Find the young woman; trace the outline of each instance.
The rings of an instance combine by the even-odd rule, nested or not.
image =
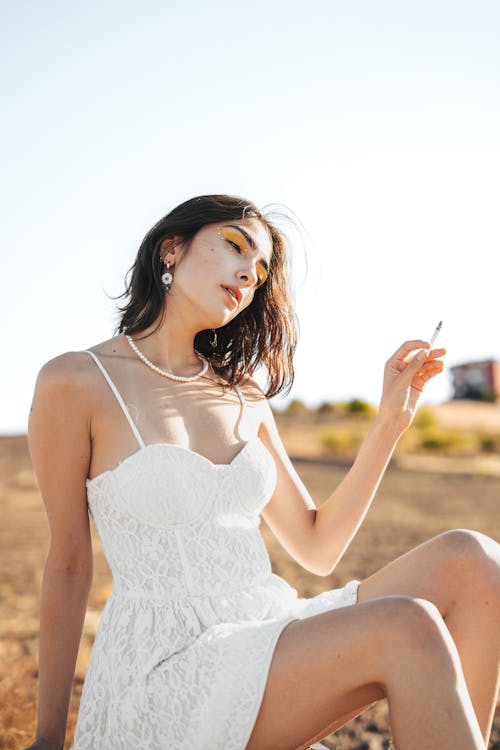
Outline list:
[[[292,382],[296,332],[285,237],[251,202],[228,195],[207,195],[187,200],[164,217],[146,234],[131,272],[116,336],[83,351],[65,353],[46,363],[38,375],[29,423],[30,449],[52,532],[41,592],[38,728],[33,748],[63,748],[72,681],[92,577],[92,554],[88,512],[92,515],[115,581],[112,595],[106,604],[90,658],[74,737],[74,750],[293,750],[319,740],[387,696],[393,736],[398,749],[480,750],[489,739],[497,695],[500,646],[500,545],[481,533],[462,529],[445,532],[403,555],[362,582],[354,580],[309,599],[299,598],[295,589],[274,573],[258,527],[262,516],[286,550],[307,570],[327,576],[344,554],[366,514],[399,437],[410,426],[425,383],[442,371],[445,348],[426,352],[427,340],[407,340],[386,362],[379,412],[348,475],[318,511],[286,454],[267,400]],[[252,376],[258,364],[267,367],[269,388],[264,393]]]

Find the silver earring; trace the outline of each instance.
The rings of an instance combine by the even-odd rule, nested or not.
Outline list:
[[[213,337],[210,343],[213,349],[215,349],[217,346],[217,334],[215,330],[216,329],[212,329]]]
[[[168,292],[172,286],[173,278],[173,274],[169,271],[170,265],[169,261],[166,261],[166,266],[167,270],[162,274],[161,278],[165,291]]]

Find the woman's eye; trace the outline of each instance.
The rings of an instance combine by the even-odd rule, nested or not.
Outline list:
[[[255,285],[257,287],[262,286],[262,285],[267,279],[267,274],[264,274],[259,276],[257,281]],[[227,242],[241,254],[241,247],[235,242],[229,239],[226,239]]]

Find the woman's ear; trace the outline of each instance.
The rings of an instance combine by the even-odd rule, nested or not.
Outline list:
[[[172,256],[175,256],[176,252],[176,247],[180,246],[181,240],[181,236],[175,236],[166,239],[162,241],[160,248],[160,255],[164,263],[168,259],[171,263],[173,259]],[[167,258],[168,254],[172,257]]]

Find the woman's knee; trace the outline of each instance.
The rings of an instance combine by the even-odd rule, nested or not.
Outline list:
[[[457,579],[465,589],[471,588],[475,592],[481,591],[492,593],[500,607],[500,544],[490,537],[480,532],[467,529],[454,529],[435,536],[435,542],[440,545],[442,552],[444,565],[457,582]]]

